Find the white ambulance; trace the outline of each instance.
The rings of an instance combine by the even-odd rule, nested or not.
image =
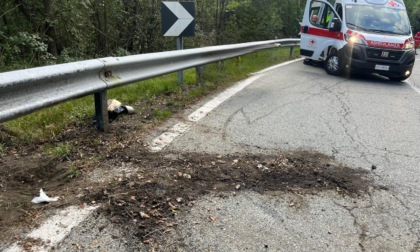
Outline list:
[[[334,1],[320,0],[307,0],[303,19],[301,25],[301,38],[300,53],[305,59],[305,64],[317,61],[323,62],[326,72],[333,75],[339,75],[350,72],[376,73],[385,76],[394,81],[401,81],[407,79],[411,74],[414,64],[415,58],[414,41],[409,20],[403,0],[338,0]]]

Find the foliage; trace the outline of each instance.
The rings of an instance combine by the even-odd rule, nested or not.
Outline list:
[[[57,63],[62,63],[87,59],[112,56],[121,56],[171,50],[175,50],[175,38],[162,36],[160,10],[162,1],[150,0],[71,0],[63,1],[45,0],[41,1],[31,0],[2,0],[0,4],[0,71],[5,71]],[[284,0],[280,1],[262,0],[196,0],[195,4],[196,12],[196,36],[185,38],[184,44],[185,48],[193,48],[220,44],[245,42],[287,37],[292,38],[298,37],[299,27],[306,1],[302,0]],[[405,0],[411,23],[414,31],[420,31],[420,0]]]
[[[0,2],[0,71],[5,71],[57,63],[62,63],[95,58],[113,56],[121,56],[170,50],[175,50],[175,37],[162,37],[160,9],[162,1],[150,0],[73,0],[63,1],[45,0],[41,1],[31,0],[5,0]],[[196,36],[185,38],[184,44],[185,48],[201,47],[219,44],[245,42],[285,37],[297,37],[298,25],[295,14],[301,12],[302,2],[293,0],[283,1],[257,0],[205,0],[196,2]]]
[[[411,24],[413,28],[413,32],[417,32],[420,31],[420,1],[416,0],[407,0],[405,1]]]

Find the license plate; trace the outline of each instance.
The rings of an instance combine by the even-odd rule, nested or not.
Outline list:
[[[378,70],[389,71],[389,66],[387,65],[375,65],[375,70]]]

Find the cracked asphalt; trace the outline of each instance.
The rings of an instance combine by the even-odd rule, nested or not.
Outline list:
[[[400,84],[379,76],[354,76],[350,78],[328,76],[321,67],[303,65],[299,62],[277,68],[263,74],[252,84],[222,104],[171,144],[168,149],[172,151],[201,152],[216,154],[243,153],[259,153],[272,154],[279,150],[310,150],[333,156],[337,162],[356,168],[371,170],[375,177],[375,184],[380,186],[371,189],[369,193],[359,198],[344,197],[333,191],[314,194],[299,194],[283,192],[275,192],[265,195],[244,191],[233,197],[217,197],[209,195],[201,199],[189,213],[179,217],[178,231],[167,243],[180,237],[185,240],[185,251],[420,251],[420,185],[419,180],[420,162],[420,62],[417,61],[412,78]],[[217,217],[217,222],[200,221],[211,212]]]

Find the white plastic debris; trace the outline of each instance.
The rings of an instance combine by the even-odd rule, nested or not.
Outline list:
[[[37,204],[45,202],[50,202],[57,201],[59,197],[52,197],[52,198],[47,196],[44,192],[42,188],[40,190],[40,196],[38,197],[32,198],[34,199],[30,202]]]
[[[257,166],[259,170],[260,169],[264,171],[270,170],[269,169],[269,168],[261,164],[257,164],[259,165]]]
[[[107,102],[108,107],[108,111],[112,111],[116,109],[122,105],[123,104],[119,101],[115,99],[108,99]]]

